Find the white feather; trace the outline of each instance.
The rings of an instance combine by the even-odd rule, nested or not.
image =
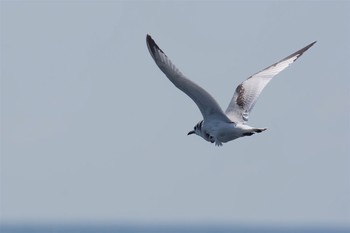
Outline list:
[[[244,124],[248,120],[249,114],[261,92],[272,78],[291,64],[316,42],[314,42],[289,56],[259,72],[250,77],[238,86],[225,113],[222,110],[216,101],[208,92],[184,76],[174,64],[170,60],[149,35],[147,35],[146,40],[149,51],[157,65],[174,85],[185,93],[195,102],[202,114],[204,120],[199,122],[189,134],[196,134],[204,139],[217,145],[222,145],[223,142],[227,142],[243,136],[250,136],[256,133],[260,133],[266,130],[266,128],[255,128]]]

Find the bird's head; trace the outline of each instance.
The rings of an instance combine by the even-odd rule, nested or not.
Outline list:
[[[214,143],[213,142],[215,141],[213,137],[207,133],[203,126],[204,122],[203,120],[199,122],[194,126],[193,130],[189,131],[187,135],[190,135],[195,134],[201,137],[207,141]]]
[[[194,127],[193,130],[189,131],[187,135],[196,134],[200,136],[202,136],[202,132],[200,131],[202,131],[203,121],[198,122]]]

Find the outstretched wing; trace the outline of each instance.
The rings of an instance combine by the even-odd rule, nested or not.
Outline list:
[[[273,77],[286,68],[296,60],[307,50],[317,42],[315,41],[305,47],[276,63],[253,75],[243,82],[237,87],[229,105],[225,113],[232,121],[237,122],[244,122],[248,121],[249,114],[257,100],[260,94],[266,85],[270,82]]]
[[[200,110],[202,114],[204,119],[214,116],[225,121],[229,122],[230,121],[213,97],[209,93],[199,86],[190,80],[186,78],[157,45],[150,35],[147,35],[146,40],[147,45],[149,51],[157,65],[174,85],[181,90],[191,98],[196,104]]]

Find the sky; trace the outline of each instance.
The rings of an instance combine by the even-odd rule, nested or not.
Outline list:
[[[79,222],[144,223],[204,223],[350,226],[350,75],[349,68],[350,46],[350,1],[344,1],[68,1],[1,1],[1,145],[0,212],[2,222],[18,223]],[[146,34],[150,34],[173,62],[184,74],[212,94],[225,110],[237,85],[251,75],[296,51],[314,41],[319,41],[299,59],[273,79],[261,95],[250,116],[249,125],[269,128],[264,133],[231,141],[218,148],[197,136],[186,136],[201,119],[201,114],[191,99],[174,87],[154,63],[146,47]]]

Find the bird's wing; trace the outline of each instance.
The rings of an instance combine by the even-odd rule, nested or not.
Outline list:
[[[296,60],[307,50],[317,42],[315,41],[305,47],[274,64],[253,75],[243,82],[237,87],[229,105],[225,113],[232,121],[237,122],[244,122],[248,121],[249,114],[257,100],[260,94],[264,88],[269,82],[273,77],[286,68]]]
[[[157,45],[150,35],[147,35],[146,40],[149,52],[158,66],[172,83],[190,97],[196,104],[200,110],[202,114],[204,119],[208,119],[210,117],[216,117],[220,119],[228,122],[230,121],[213,97],[209,93],[199,86],[190,80],[186,78]]]

